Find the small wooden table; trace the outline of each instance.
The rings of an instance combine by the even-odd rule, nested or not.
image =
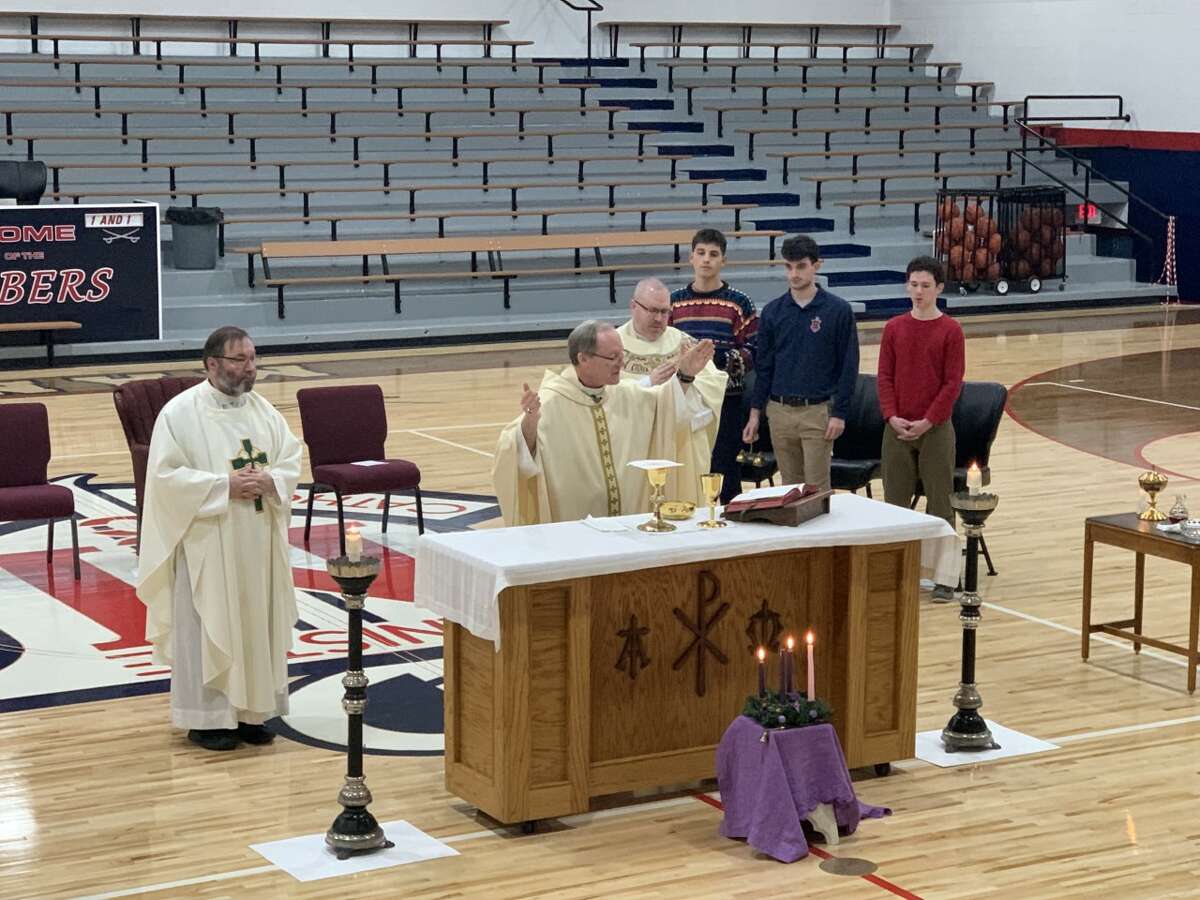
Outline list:
[[[1081,656],[1086,661],[1089,655],[1090,634],[1098,632],[1131,641],[1137,654],[1143,644],[1165,651],[1186,656],[1188,660],[1187,688],[1190,694],[1196,690],[1196,668],[1200,658],[1198,651],[1198,634],[1200,630],[1200,544],[1189,541],[1178,535],[1158,531],[1157,523],[1141,521],[1134,512],[1114,515],[1091,517],[1085,521],[1082,610],[1082,639]],[[1186,647],[1146,636],[1142,633],[1145,560],[1148,555],[1187,564],[1191,566],[1191,583],[1188,643]],[[1096,542],[1122,548],[1135,552],[1134,606],[1132,618],[1103,623],[1091,624],[1093,553]]]

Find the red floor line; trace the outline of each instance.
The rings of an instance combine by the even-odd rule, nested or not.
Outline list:
[[[860,876],[865,880],[905,900],[922,900],[921,896],[911,892],[879,876],[872,874]],[[719,810],[724,811],[723,803],[705,793],[693,793],[695,798]],[[817,847],[810,845],[809,852],[813,855],[824,860],[837,858],[834,854]]]

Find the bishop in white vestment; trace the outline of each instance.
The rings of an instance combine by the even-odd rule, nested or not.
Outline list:
[[[254,345],[241,329],[228,327],[214,333],[204,351],[209,379],[169,400],[156,420],[149,451],[138,573],[137,595],[147,606],[146,638],[153,645],[155,661],[172,666],[171,715],[174,726],[189,730],[189,738],[209,750],[233,749],[241,741],[266,744],[272,737],[261,723],[287,711],[287,658],[297,614],[288,537],[292,498],[300,473],[301,447],[280,413],[252,389],[256,374]]]
[[[522,399],[523,415],[504,428],[499,439],[493,470],[493,480],[505,525],[523,525],[637,513],[650,509],[648,483],[644,471],[627,466],[629,462],[646,458],[673,458],[679,434],[690,433],[703,409],[699,394],[677,377],[650,388],[636,381],[621,381],[622,348],[620,337],[612,326],[592,320],[577,326],[567,342],[572,365],[557,373],[547,370],[537,393],[526,387]],[[686,379],[712,358],[711,342],[700,342],[679,359],[679,370]]]
[[[649,278],[638,282],[630,302],[631,319],[617,329],[624,348],[622,378],[641,381],[645,385],[657,385],[677,375],[677,364],[681,355],[696,342],[692,337],[668,324],[671,308],[669,288],[659,279]],[[698,394],[702,406],[692,429],[677,432],[676,444],[669,456],[681,465],[669,472],[666,493],[669,498],[701,504],[706,502],[700,486],[700,476],[710,471],[713,445],[716,438],[728,377],[710,361],[694,376],[693,388]]]

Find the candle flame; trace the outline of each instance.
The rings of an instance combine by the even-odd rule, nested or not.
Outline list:
[[[807,644],[812,645],[814,642],[814,637],[813,633],[810,629],[806,634],[805,639]]]
[[[349,524],[346,529],[346,535],[357,535],[361,532],[359,526],[353,524]]]
[[[789,652],[794,649],[795,642],[793,637],[789,635],[786,639],[786,645]]]
[[[760,663],[765,661],[766,655],[766,650],[763,646],[759,646],[756,652],[757,657]]]
[[[969,471],[978,472],[979,468],[976,462],[972,462],[969,467]]]

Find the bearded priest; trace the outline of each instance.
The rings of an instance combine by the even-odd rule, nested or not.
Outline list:
[[[644,386],[655,386],[677,376],[679,356],[696,342],[690,335],[667,324],[671,313],[670,290],[658,278],[648,278],[637,283],[630,302],[630,320],[617,329],[624,348],[622,375],[623,380],[640,380]],[[666,491],[668,497],[700,504],[707,502],[700,489],[700,475],[711,471],[712,446],[716,438],[728,377],[710,361],[695,375],[693,387],[698,394],[702,407],[692,430],[678,432],[676,445],[670,457],[682,465],[669,471]]]
[[[693,433],[704,412],[703,400],[692,384],[697,373],[712,362],[712,341],[697,342],[677,358],[674,375],[656,386],[620,378],[624,354],[621,337],[613,326],[591,319],[574,328],[568,339],[568,354],[571,364],[560,372],[546,371],[537,393],[525,383],[521,399],[522,415],[504,428],[500,436],[492,475],[505,525],[524,525],[639,513],[649,509],[646,473],[627,464],[643,458],[674,458],[681,438]]]
[[[288,536],[292,498],[300,473],[301,447],[280,412],[253,390],[257,371],[256,347],[245,330],[227,325],[209,335],[202,354],[208,379],[170,399],[156,419],[149,448],[137,592],[147,607],[146,638],[153,646],[155,661],[171,666],[171,723],[188,731],[188,739],[208,750],[232,750],[241,743],[266,744],[274,738],[263,722],[288,710],[287,656],[297,615]]]

